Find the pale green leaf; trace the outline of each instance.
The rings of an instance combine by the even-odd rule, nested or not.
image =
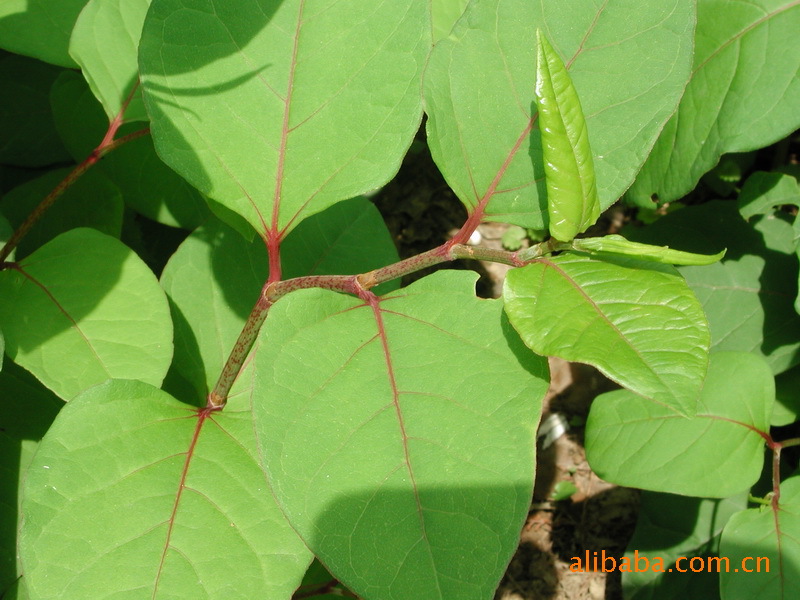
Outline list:
[[[17,535],[22,515],[20,505],[25,474],[41,438],[46,432],[64,403],[26,371],[6,358],[0,378],[0,406],[4,407],[0,415],[0,456],[2,460],[0,467],[0,528],[4,534],[0,538],[0,591],[4,600],[22,600],[24,596],[13,584],[22,574],[17,561]]]
[[[767,365],[759,357],[745,353],[722,352],[713,354],[695,417],[687,418],[623,389],[601,395],[593,402],[586,428],[586,453],[591,467],[602,479],[621,485],[693,496],[724,497],[746,490],[755,483],[762,471],[764,445],[775,395],[774,380]]]
[[[543,259],[508,273],[504,287],[503,296],[510,321],[528,346],[536,353],[593,365],[613,380],[660,405],[684,414],[693,414],[708,362],[709,333],[707,324],[700,305],[683,279],[672,267],[623,257],[602,261],[583,255],[565,255]]]
[[[800,317],[793,306],[797,296],[798,262],[795,253],[792,227],[784,220],[775,216],[763,217],[748,224],[740,215],[734,202],[714,201],[699,205],[686,207],[667,215],[643,230],[626,231],[627,236],[638,241],[661,245],[668,243],[683,250],[699,253],[713,253],[728,248],[724,262],[702,267],[687,266],[678,268],[702,304],[709,321],[713,350],[742,351],[755,353],[766,359],[776,375],[800,362]]]
[[[431,3],[431,18],[434,44],[445,38],[449,35],[458,19],[462,16],[470,0],[433,0]]]
[[[299,0],[232,0],[213,7],[204,0],[162,0],[153,4],[146,19],[140,46],[141,78],[157,151],[168,164],[209,197],[244,217],[260,234],[276,242],[304,218],[331,205],[384,184],[395,174],[421,120],[420,75],[431,45],[428,3],[411,0],[395,0],[391,2],[319,0],[310,3]]]
[[[627,196],[641,206],[651,206],[654,194],[660,201],[671,201],[680,198],[694,187],[702,175],[715,165],[723,153],[753,150],[774,142],[800,127],[800,113],[797,109],[797,98],[800,93],[800,47],[795,42],[800,25],[800,7],[795,0],[698,0],[696,45],[691,79],[676,113],[667,124]]]
[[[77,66],[68,53],[68,46],[73,27],[80,12],[88,0],[3,0],[0,4],[0,47],[13,52],[33,57],[43,61],[66,67],[73,67]]]
[[[685,252],[671,249],[667,246],[654,246],[630,241],[621,236],[612,234],[603,237],[574,239],[571,245],[576,250],[596,254],[600,257],[604,254],[628,256],[644,260],[649,260],[660,263],[678,265],[708,265],[717,262],[725,256],[725,249],[713,255],[708,255]]]
[[[6,339],[6,351],[9,357],[28,370],[65,401],[89,387],[110,378],[135,378],[159,386],[172,359],[172,327],[166,298],[152,272],[133,252],[117,240],[91,229],[72,229],[46,244],[18,263],[18,267],[0,272],[0,323]]]
[[[547,197],[549,228],[552,237],[561,241],[569,241],[584,231],[598,219],[600,212],[592,154],[586,124],[577,93],[563,62],[541,31],[537,29],[537,76],[535,90],[538,109]]]
[[[287,295],[274,305],[261,332],[254,391],[257,435],[272,488],[289,521],[329,570],[356,593],[370,599],[401,598],[452,600],[491,597],[518,543],[519,532],[530,505],[535,457],[535,434],[547,381],[545,360],[528,352],[503,318],[501,302],[474,297],[474,274],[441,271],[372,304],[325,290],[304,290]]]
[[[536,229],[547,228],[547,206],[535,101],[536,29],[541,29],[564,60],[583,107],[592,148],[601,207],[608,207],[628,188],[666,121],[675,109],[690,73],[695,3],[691,0],[644,2],[637,0],[610,0],[601,3],[591,0],[531,2],[527,0],[473,0],[451,34],[435,46],[425,73],[424,90],[426,104],[428,141],[433,157],[451,187],[470,212],[486,220],[507,222]]]
[[[111,381],[86,391],[64,407],[41,444],[27,475],[23,508],[26,518],[21,532],[20,551],[27,585],[35,599],[185,598],[219,600],[267,598],[289,600],[312,557],[280,513],[258,463],[248,402],[230,403],[223,413],[198,412],[145,382]]]
[[[723,532],[720,547],[720,554],[729,558],[731,569],[720,573],[721,593],[722,600],[790,600],[795,598],[800,582],[800,494],[800,478],[795,476],[781,483],[779,507],[777,512],[770,507],[749,509],[733,516]]]
[[[150,0],[89,0],[76,22],[69,46],[70,55],[80,67],[94,94],[102,104],[109,119],[113,119],[120,113],[123,104],[138,84],[138,65],[137,56],[139,39]],[[124,121],[147,121],[140,90],[136,90],[124,113]]]

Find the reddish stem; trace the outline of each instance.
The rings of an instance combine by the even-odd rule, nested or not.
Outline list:
[[[8,257],[34,225],[66,190],[75,183],[78,179],[104,156],[121,145],[149,133],[149,127],[114,140],[114,138],[123,122],[123,115],[138,88],[138,79],[128,96],[123,103],[118,114],[110,122],[108,128],[100,144],[57,185],[38,205],[15,231],[0,251],[0,263],[4,263]]]

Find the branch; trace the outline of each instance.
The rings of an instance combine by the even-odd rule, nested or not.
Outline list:
[[[149,128],[134,132],[118,139],[113,139],[123,122],[123,116],[138,87],[138,79],[128,96],[122,105],[118,114],[110,121],[109,126],[100,144],[53,189],[28,216],[16,230],[0,251],[0,263],[4,263],[8,257],[34,225],[64,192],[105,155],[127,142],[149,133]]]
[[[355,295],[367,302],[372,293],[368,290],[380,284],[437,264],[463,258],[489,261],[520,267],[556,249],[555,241],[546,241],[519,252],[512,252],[449,242],[431,250],[387,266],[360,275],[329,275],[307,276],[280,281],[267,281],[241,332],[213,390],[207,397],[207,407],[217,409],[224,407],[231,389],[254,343],[272,305],[285,295],[301,289],[321,288]]]

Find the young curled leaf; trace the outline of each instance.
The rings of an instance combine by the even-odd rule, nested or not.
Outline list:
[[[586,124],[577,94],[563,62],[544,36],[537,29],[537,70],[535,92],[537,98],[546,184],[550,235],[560,241],[569,241],[596,221],[600,213],[593,161]]]
[[[655,246],[629,241],[618,235],[610,235],[603,237],[576,239],[571,242],[573,249],[591,254],[606,253],[629,256],[644,260],[675,265],[709,265],[719,261],[724,257],[726,250],[713,255],[698,254],[670,249],[668,246]]]

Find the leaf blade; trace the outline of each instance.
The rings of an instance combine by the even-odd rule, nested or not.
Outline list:
[[[682,279],[671,267],[627,259],[599,261],[583,255],[564,255],[548,259],[540,259],[528,266],[510,271],[504,285],[503,296],[509,320],[529,347],[538,354],[558,356],[567,360],[591,364],[622,385],[684,414],[693,414],[707,366],[709,341],[708,327],[699,304]]]

